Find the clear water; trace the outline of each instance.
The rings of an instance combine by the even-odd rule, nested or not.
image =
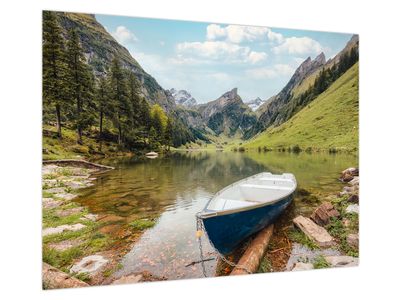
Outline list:
[[[77,201],[87,206],[92,213],[115,215],[119,217],[115,225],[124,226],[135,219],[154,218],[158,221],[155,226],[145,231],[122,260],[123,268],[119,271],[119,275],[147,271],[156,276],[170,279],[203,277],[201,264],[187,265],[194,261],[200,261],[199,248],[195,234],[196,230],[195,214],[202,209],[215,192],[236,181],[259,172],[268,171],[275,173],[289,172],[295,174],[299,188],[304,188],[321,198],[341,190],[341,184],[337,179],[342,169],[359,164],[357,156],[340,154],[333,155],[318,153],[312,154],[302,153],[298,154],[273,152],[264,153],[204,152],[178,152],[168,156],[154,159],[138,158],[103,160],[102,163],[115,166],[116,169],[98,176],[97,184],[83,191]],[[297,198],[280,219],[279,226],[287,226],[295,214],[309,212],[315,207],[310,203],[301,203]],[[203,239],[203,253],[206,258],[216,258],[214,251],[205,238]],[[213,276],[216,268],[216,259],[205,262],[207,276]]]

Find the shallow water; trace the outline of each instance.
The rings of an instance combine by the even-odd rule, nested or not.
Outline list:
[[[299,188],[304,188],[321,198],[341,190],[341,184],[337,179],[341,171],[349,166],[358,165],[356,156],[340,154],[333,155],[316,153],[312,154],[302,153],[298,154],[273,152],[264,153],[202,152],[178,152],[166,157],[153,159],[139,158],[103,160],[102,163],[115,166],[116,169],[98,176],[97,184],[84,190],[77,201],[88,206],[91,212],[101,214],[111,214],[120,217],[116,224],[122,226],[136,219],[149,218],[156,218],[157,222],[155,226],[144,233],[122,260],[123,267],[118,274],[147,271],[156,276],[171,279],[203,277],[201,263],[186,267],[191,262],[200,260],[199,247],[195,236],[196,228],[195,213],[201,210],[214,193],[226,186],[245,177],[264,171],[269,171],[275,173],[290,172],[295,174]],[[311,203],[303,203],[297,197],[281,219],[278,226],[289,225],[294,214],[310,212],[314,207]],[[215,254],[207,240],[203,238],[203,251],[205,258],[215,258]],[[207,276],[215,275],[216,260],[205,261]]]

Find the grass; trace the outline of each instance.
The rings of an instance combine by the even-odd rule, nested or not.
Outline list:
[[[322,255],[318,255],[314,260],[313,265],[314,269],[320,269],[327,268],[331,267],[331,266]]]
[[[265,256],[264,256],[261,261],[261,262],[257,271],[257,273],[264,273],[271,272],[272,270],[272,264],[270,260]]]
[[[289,239],[293,241],[303,245],[307,247],[312,250],[320,249],[318,245],[308,237],[301,231],[295,228],[294,228],[288,232]]]
[[[340,242],[338,246],[339,250],[343,252],[347,255],[355,257],[358,257],[358,249],[355,249],[348,244],[347,241],[347,237],[350,232],[351,232],[351,228],[350,228],[352,225],[348,228],[345,227],[341,219],[336,218],[332,218],[326,227],[327,231]],[[353,217],[353,221],[349,221],[353,223],[353,228],[356,221],[358,227],[358,217]]]
[[[133,221],[129,224],[133,229],[138,230],[142,230],[147,229],[152,227],[157,223],[153,220],[145,219],[138,219]]]
[[[286,122],[279,126],[268,129],[249,141],[243,145],[247,149],[257,149],[264,146],[278,150],[287,149],[298,151],[329,150],[337,152],[344,151],[354,151],[358,149],[358,109],[359,105],[358,98],[358,62],[331,85],[328,89]]]

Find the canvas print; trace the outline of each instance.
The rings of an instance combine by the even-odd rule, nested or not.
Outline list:
[[[313,31],[267,27],[63,12],[43,11],[42,36],[43,161],[42,166],[42,273],[44,289],[52,289],[276,272],[288,272],[317,269],[357,266],[359,251],[359,172],[358,165],[359,99],[358,95],[359,39],[355,34]]]

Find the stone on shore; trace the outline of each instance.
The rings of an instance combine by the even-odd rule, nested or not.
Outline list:
[[[295,262],[293,269],[292,267],[292,271],[301,271],[314,269],[314,268],[313,264],[309,263],[297,262],[296,264]]]
[[[316,224],[310,219],[302,216],[299,216],[294,219],[293,220],[294,224],[301,230],[312,240],[319,246],[322,247],[327,247],[331,246],[335,244],[334,239],[324,228]]]
[[[98,215],[90,213],[88,214],[87,214],[80,218],[81,220],[86,221],[93,221],[93,222],[97,220],[98,219]]]
[[[42,206],[49,209],[58,207],[62,205],[63,203],[64,202],[57,200],[52,199],[54,198],[42,198]]]
[[[70,193],[59,193],[54,195],[56,196],[54,197],[60,198],[64,200],[69,201],[77,197],[78,196]]]
[[[339,217],[340,215],[338,211],[336,210],[332,204],[328,202],[324,202],[315,210],[311,216],[311,219],[317,224],[321,226],[328,224],[331,217]]]
[[[359,176],[359,172],[358,168],[352,167],[343,171],[341,175],[340,180],[344,182],[350,182],[355,176]]]
[[[60,251],[64,251],[76,246],[78,246],[83,241],[77,240],[66,240],[56,243],[52,243],[48,244],[48,247],[55,250]]]
[[[354,194],[350,196],[347,200],[348,202],[353,203],[359,203],[359,196],[356,194]]]
[[[108,260],[102,256],[100,255],[93,255],[85,257],[71,267],[70,272],[79,274],[80,273],[87,273],[90,275],[94,275],[100,271],[108,262]]]
[[[359,176],[357,176],[353,177],[353,179],[348,183],[353,186],[357,185],[358,187],[359,183]]]
[[[354,213],[359,214],[359,205],[357,204],[351,204],[353,205],[349,205],[346,209],[346,213]]]
[[[347,237],[347,242],[350,246],[354,248],[358,248],[359,244],[359,234],[349,234]]]
[[[76,223],[78,224],[68,225],[61,225],[56,227],[52,227],[46,228],[42,230],[42,236],[45,236],[53,234],[57,234],[61,233],[65,231],[77,231],[81,229],[86,227],[86,226],[80,223]]]
[[[55,188],[46,189],[45,192],[53,194],[58,194],[65,193],[65,188],[63,187],[53,187]]]
[[[72,277],[65,273],[55,268],[48,264],[43,262],[42,269],[42,275],[43,285],[44,289],[54,289],[67,288],[86,287],[90,285],[82,281]]]
[[[83,207],[76,207],[72,208],[63,210],[57,211],[54,213],[59,217],[65,217],[82,212],[83,211]]]
[[[123,284],[135,283],[140,282],[140,281],[143,277],[143,275],[139,274],[130,274],[132,275],[123,276],[115,280],[111,283],[112,285]]]
[[[353,257],[349,256],[324,256],[325,260],[332,266],[330,267],[343,267],[358,266],[358,258]]]

